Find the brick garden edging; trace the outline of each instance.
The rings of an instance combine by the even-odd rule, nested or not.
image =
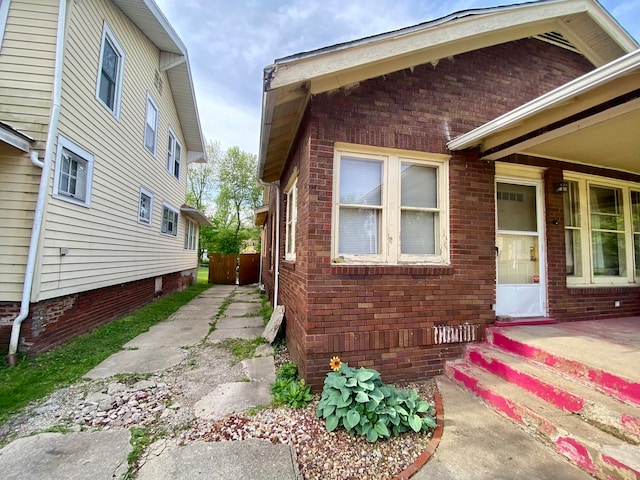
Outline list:
[[[436,428],[426,448],[420,456],[409,466],[399,474],[393,477],[393,480],[407,480],[421,469],[435,452],[440,442],[442,436],[444,425],[444,413],[441,394],[437,391],[434,395],[434,399],[436,412]]]

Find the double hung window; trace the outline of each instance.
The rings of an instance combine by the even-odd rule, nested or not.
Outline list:
[[[103,27],[102,41],[99,64],[98,81],[96,93],[96,98],[117,118],[119,117],[124,61],[125,57],[122,49],[107,24],[105,23]]]
[[[145,121],[144,136],[144,144],[148,151],[154,155],[156,151],[158,116],[158,108],[156,104],[149,94],[147,97]]]
[[[566,264],[568,284],[621,284],[637,282],[640,271],[640,185],[594,177],[567,175],[568,191],[564,197]]]
[[[54,196],[58,198],[69,202],[88,207],[90,204],[90,197],[94,157],[88,152],[61,136],[58,138],[58,145],[54,181]]]
[[[448,262],[448,246],[446,242],[448,228],[447,215],[447,164],[445,156],[390,150],[370,153],[336,150],[335,171],[338,175],[334,187],[334,207],[333,256],[347,262],[395,264],[402,263],[427,263],[444,264]]]
[[[169,133],[169,137],[167,153],[167,162],[166,167],[168,172],[172,174],[176,179],[180,178],[181,157],[181,153],[182,149],[181,145],[178,141],[174,133],[170,129]]]
[[[185,229],[185,240],[184,249],[189,250],[196,250],[198,241],[197,235],[198,229],[196,223],[187,219]]]
[[[178,224],[179,214],[177,210],[166,204],[163,204],[163,212],[161,230],[162,233],[174,236],[177,236],[178,228]]]
[[[143,188],[140,188],[138,222],[145,225],[151,225],[152,218],[153,204],[153,194],[149,191]]]
[[[286,202],[286,229],[285,252],[285,259],[288,260],[295,261],[296,257],[296,251],[295,247],[296,241],[297,213],[297,178],[294,178],[285,190]]]

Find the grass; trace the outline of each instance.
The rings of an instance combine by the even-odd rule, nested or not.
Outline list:
[[[209,267],[207,266],[199,266],[197,273],[197,283],[208,283],[208,277]]]
[[[237,362],[254,357],[256,349],[265,342],[262,337],[257,337],[257,338],[250,340],[235,338],[229,338],[224,340],[217,345],[228,350],[235,356]]]
[[[266,326],[270,320],[274,309],[270,302],[269,298],[265,294],[261,294],[261,307],[259,315],[263,317],[264,321],[264,325]]]
[[[17,366],[11,368],[7,364],[0,366],[0,425],[11,415],[18,412],[31,402],[44,397],[57,389],[74,383],[81,379],[83,375],[112,354],[120,350],[123,345],[138,335],[147,331],[153,325],[167,318],[179,308],[210,287],[211,285],[199,283],[187,289],[161,298],[124,317],[109,323],[90,333],[76,338],[49,352],[32,358],[21,357]]]

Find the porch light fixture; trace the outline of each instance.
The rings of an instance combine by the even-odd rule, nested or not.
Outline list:
[[[566,181],[562,181],[560,182],[555,182],[553,185],[553,189],[554,193],[560,194],[563,193],[567,193],[568,191],[568,182]]]

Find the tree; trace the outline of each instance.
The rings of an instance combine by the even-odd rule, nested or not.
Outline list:
[[[203,212],[210,210],[213,204],[215,195],[215,173],[216,165],[219,164],[222,155],[219,141],[208,140],[206,145],[207,163],[196,163],[189,165],[187,183],[188,181],[186,203],[191,206]]]
[[[257,159],[255,155],[241,151],[238,146],[229,148],[216,167],[215,178],[215,186],[217,194],[215,202],[216,210],[213,220],[215,233],[210,244],[211,250],[221,253],[239,253],[242,240],[259,239],[259,231],[252,225],[253,211],[259,206],[261,201],[262,187],[258,184],[257,173]]]

